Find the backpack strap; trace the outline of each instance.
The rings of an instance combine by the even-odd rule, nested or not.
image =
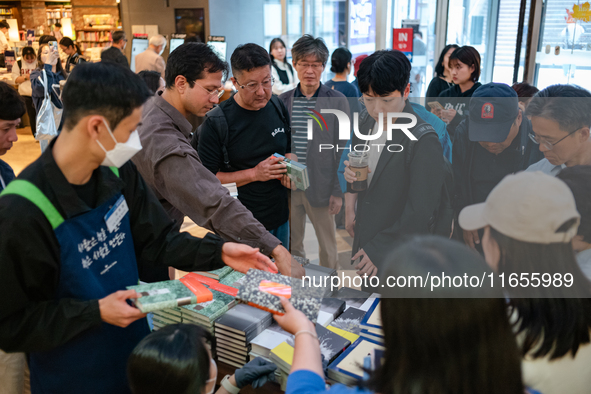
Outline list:
[[[270,100],[277,112],[281,120],[287,128],[287,132],[291,134],[291,128],[290,124],[286,119],[283,109],[282,103],[278,96],[274,95],[272,95]]]
[[[22,74],[22,59],[20,60],[18,60],[17,63],[19,67],[19,69],[21,72]]]
[[[7,195],[18,195],[28,200],[38,207],[42,211],[54,230],[65,221],[64,219],[55,207],[39,188],[29,181],[17,179],[13,181],[0,193],[0,197]]]
[[[214,122],[215,129],[218,135],[218,138],[221,144],[222,157],[223,161],[222,168],[225,171],[229,171],[234,170],[230,163],[229,155],[227,149],[229,139],[228,135],[229,133],[229,129],[227,121],[224,113],[220,105],[216,105],[206,116]]]
[[[423,136],[431,133],[435,133],[438,139],[438,135],[434,128],[428,123],[423,123],[416,127],[412,130],[412,134],[418,139],[416,140],[411,140],[408,148],[405,155],[405,164],[406,168],[408,168],[412,159],[413,150],[414,146]]]

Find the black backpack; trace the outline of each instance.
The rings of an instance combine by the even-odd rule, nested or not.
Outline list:
[[[217,131],[219,139],[222,143],[221,150],[222,148],[223,164],[220,170],[227,172],[233,171],[235,169],[231,166],[227,148],[228,142],[228,124],[224,113],[219,104],[206,114],[206,118],[211,118],[214,123],[215,130]],[[286,119],[282,109],[283,107],[282,103],[278,97],[274,95],[272,95],[270,100],[279,115],[280,119],[286,125],[286,133],[291,134],[291,128],[289,123]],[[191,144],[193,148],[197,151],[198,147],[199,133],[195,132],[192,137]]]
[[[428,225],[430,233],[443,236],[449,238],[452,230],[452,224],[454,217],[454,211],[452,207],[453,187],[454,182],[452,165],[447,158],[443,155],[444,163],[444,180],[441,193],[440,201],[438,207],[429,221]],[[405,153],[405,165],[408,170],[412,159],[414,145],[425,135],[431,133],[438,134],[429,123],[424,123],[413,129],[412,133],[418,140],[411,140],[408,148]]]

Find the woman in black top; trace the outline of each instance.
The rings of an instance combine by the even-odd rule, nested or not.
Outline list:
[[[64,37],[60,40],[59,44],[62,51],[68,55],[65,68],[66,73],[68,74],[72,71],[74,66],[82,62],[86,62],[86,60],[81,57],[82,53],[77,44],[76,45],[70,37]]]
[[[353,65],[352,54],[347,48],[336,48],[331,57],[331,71],[337,75],[325,84],[329,88],[342,92],[347,97],[360,97],[360,94],[357,88],[352,84],[347,81],[347,77],[351,72]]]
[[[468,117],[468,111],[470,98],[476,89],[482,85],[478,81],[481,70],[481,58],[479,52],[474,48],[470,46],[464,46],[451,53],[449,60],[449,64],[454,85],[440,93],[438,100],[443,107],[443,110],[433,112],[447,123],[447,129],[453,143],[455,134],[455,130],[459,123]]]
[[[441,53],[437,64],[435,68],[435,77],[431,81],[428,87],[426,95],[427,98],[437,98],[441,92],[449,88],[453,85],[452,81],[451,70],[449,66],[449,59],[451,55],[459,46],[455,44],[450,44],[445,47]]]

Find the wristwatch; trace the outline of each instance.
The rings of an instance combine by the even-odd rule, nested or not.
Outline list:
[[[222,380],[220,384],[225,390],[232,394],[238,394],[240,390],[241,389],[237,387],[232,384],[229,379],[230,379],[231,375],[226,375]]]

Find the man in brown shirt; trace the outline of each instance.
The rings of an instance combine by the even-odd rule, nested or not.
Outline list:
[[[142,122],[138,129],[143,148],[133,159],[140,173],[153,190],[170,217],[176,221],[179,229],[186,214],[197,224],[213,231],[224,238],[259,248],[260,252],[274,258],[280,273],[291,277],[291,255],[281,244],[279,240],[269,233],[238,200],[234,199],[216,177],[203,166],[197,152],[191,145],[192,126],[186,118],[192,115],[203,116],[218,102],[222,86],[222,78],[229,68],[206,44],[189,43],[178,47],[169,57],[166,72],[166,90],[157,95],[144,106]],[[303,276],[303,267],[294,265],[293,276]]]

